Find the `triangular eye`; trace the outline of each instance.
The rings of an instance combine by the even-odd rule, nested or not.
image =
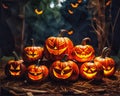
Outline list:
[[[20,64],[19,64],[16,69],[16,70],[20,70]]]
[[[96,69],[97,68],[93,67],[89,69],[92,69],[90,70],[94,72]]]
[[[14,70],[14,68],[11,64],[10,69],[10,70]]]
[[[89,69],[86,67],[84,67],[83,70],[86,71]]]
[[[56,66],[55,69],[60,70],[62,69],[58,66]]]
[[[70,70],[71,69],[70,66],[68,66],[63,69],[65,70]]]

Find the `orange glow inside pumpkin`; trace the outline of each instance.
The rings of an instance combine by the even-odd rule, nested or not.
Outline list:
[[[53,72],[54,76],[60,79],[65,79],[69,78],[72,74],[73,70],[70,66],[61,67],[59,66],[55,66],[53,70]]]
[[[96,66],[92,65],[88,66],[83,66],[83,73],[87,78],[91,79],[95,76],[96,76],[97,73]]]
[[[24,58],[28,60],[35,60],[39,59],[42,55],[43,51],[43,48],[39,47],[26,47],[24,50]]]
[[[94,52],[94,50],[91,46],[87,45],[83,46],[79,45],[75,47],[74,50],[74,55],[77,60],[81,62],[90,61],[91,60],[95,57]]]
[[[16,65],[16,66],[12,64],[10,66],[9,73],[13,76],[19,76],[21,71],[20,64]]]
[[[43,72],[41,68],[42,67],[36,66],[30,66],[29,69],[28,73],[28,77],[32,80],[41,80],[43,77]]]
[[[60,55],[66,51],[68,49],[68,45],[67,45],[65,40],[62,36],[62,39],[61,37],[57,37],[56,39],[50,38],[52,39],[48,39],[48,44],[47,42],[46,47],[50,54],[56,55]],[[57,39],[57,38],[58,38],[59,39]]]
[[[114,74],[115,70],[115,63],[113,59],[108,57],[106,57],[106,65],[104,62],[103,67],[105,77],[106,76],[112,76]]]

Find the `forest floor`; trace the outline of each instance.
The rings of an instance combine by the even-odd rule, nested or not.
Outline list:
[[[0,96],[47,96],[45,95],[50,96],[83,96],[119,96],[120,92],[120,67],[117,67],[117,69],[114,75],[115,76],[113,76],[109,78],[103,78],[102,81],[89,80],[84,80],[80,78],[75,82],[71,83],[55,82],[51,80],[50,79],[42,83],[31,84],[26,81],[25,79],[21,80],[10,80],[7,78],[6,77],[4,73],[4,66],[0,66]]]

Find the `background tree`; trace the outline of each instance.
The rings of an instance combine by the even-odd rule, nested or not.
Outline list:
[[[25,16],[26,24],[27,28],[26,26],[26,31],[25,31],[27,34],[27,41],[26,39],[27,44],[25,45],[29,44],[30,39],[33,38],[34,38],[37,45],[43,45],[45,41],[45,39],[49,37],[50,36],[57,36],[59,33],[60,29],[66,29],[66,30],[70,28],[71,27],[70,24],[69,24],[63,20],[63,16],[62,18],[61,14],[59,10],[61,8],[57,5],[59,4],[58,0],[30,0],[27,4],[25,10]]]

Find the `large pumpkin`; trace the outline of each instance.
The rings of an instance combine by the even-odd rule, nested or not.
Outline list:
[[[8,78],[21,78],[24,74],[26,70],[26,66],[23,64],[23,60],[18,58],[17,54],[14,52],[12,53],[15,55],[15,59],[9,60],[6,65],[5,68],[5,73]]]
[[[71,58],[71,54],[73,46],[73,43],[69,38],[65,37],[61,37],[61,32],[58,37],[49,37],[47,40],[46,38],[44,51],[45,57],[49,60],[61,60],[64,56],[65,54],[69,54],[69,57],[67,58]]]
[[[103,65],[104,75],[105,77],[109,77],[113,75],[115,72],[115,63],[114,59],[111,58],[107,56],[110,51],[110,48],[104,47],[106,48],[103,48],[101,56],[95,57],[94,61],[96,62],[96,61],[101,63]]]
[[[49,70],[48,69],[45,65],[41,65],[41,62],[40,64],[32,64],[29,66],[28,66],[26,74],[27,76],[27,80],[30,82],[41,82],[45,80],[47,78],[49,74]],[[39,61],[37,62],[39,63]]]
[[[39,46],[35,46],[33,38],[32,40],[31,38],[32,42],[32,46],[28,46],[23,49],[23,60],[26,62],[32,62],[37,60],[41,58],[42,57],[44,48]]]
[[[103,71],[102,64],[98,62],[93,62],[89,61],[91,62],[86,62],[81,65],[80,68],[80,73],[81,77],[83,77],[85,79],[89,80],[93,79],[97,80],[101,80],[103,76]]]
[[[87,45],[86,42],[88,39],[90,42],[91,39],[87,37],[83,39],[80,45],[77,45],[74,47],[72,52],[73,58],[74,59],[79,62],[85,62],[93,60],[94,56],[95,58],[95,53],[94,49],[91,45]]]
[[[53,62],[53,63],[50,67],[50,74],[51,78],[55,79],[56,80],[61,80],[70,81],[74,81],[78,79],[79,74],[79,70],[78,65],[74,62],[70,60],[67,60],[63,59],[65,60],[61,59],[63,60],[58,60]]]

